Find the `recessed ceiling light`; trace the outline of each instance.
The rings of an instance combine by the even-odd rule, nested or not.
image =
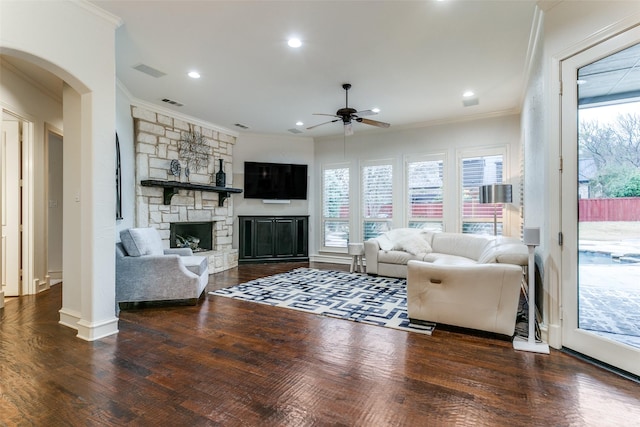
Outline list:
[[[462,96],[467,98],[475,96],[475,93],[474,92],[469,90],[470,91],[465,91]]]
[[[301,121],[297,121],[299,122],[296,122],[296,126],[302,126],[305,124]]]
[[[297,38],[290,38],[288,41],[288,45],[293,48],[297,48],[301,46],[302,44],[301,40]]]
[[[378,108],[374,108],[370,111],[373,111],[375,113],[379,113],[381,110]]]
[[[201,77],[200,73],[196,71],[192,71],[188,73],[188,76],[194,79],[197,79]]]
[[[587,80],[582,79],[578,79],[576,83],[578,84],[576,85],[582,85],[587,83]]]

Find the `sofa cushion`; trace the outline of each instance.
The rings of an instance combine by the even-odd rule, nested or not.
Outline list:
[[[432,244],[433,252],[460,256],[471,259],[478,262],[486,248],[494,245],[492,238],[476,235],[457,233],[448,233],[444,232],[434,234]]]
[[[410,260],[421,260],[424,258],[421,256],[414,255],[404,251],[397,251],[394,250],[390,251],[380,251],[378,255],[378,262],[388,264],[400,264],[405,265]]]
[[[427,255],[423,260],[438,265],[473,265],[477,264],[477,262],[469,258],[464,257],[455,255],[447,254],[436,253],[432,253]]]
[[[164,254],[161,237],[156,229],[152,228],[131,228],[120,232],[121,243],[129,256],[135,257],[147,255],[162,255]]]
[[[495,240],[495,244],[487,247],[481,256],[478,260],[479,263],[502,263],[526,266],[528,262],[528,248],[517,239],[509,237],[500,237]]]
[[[190,271],[200,276],[208,269],[208,262],[207,257],[201,256],[183,256],[179,259],[181,259],[186,268]]]

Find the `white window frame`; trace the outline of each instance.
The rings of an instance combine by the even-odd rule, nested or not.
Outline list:
[[[458,233],[463,231],[463,211],[464,207],[462,163],[463,159],[502,155],[502,183],[510,183],[510,168],[509,145],[505,145],[477,148],[466,150],[458,150],[456,158],[457,182],[456,188],[458,205],[457,210],[457,218],[456,225]],[[502,207],[502,228],[503,232],[509,229],[509,217],[506,211],[504,204]],[[483,182],[483,185],[488,184],[493,184],[496,182]],[[491,222],[494,222],[492,217]]]
[[[321,241],[320,246],[322,251],[330,252],[347,253],[347,244],[343,247],[339,246],[325,246],[326,241],[325,236],[325,222],[328,221],[344,223],[348,229],[347,242],[355,236],[353,236],[354,228],[351,219],[354,215],[353,211],[354,207],[353,198],[353,171],[351,165],[348,163],[334,163],[323,165],[321,169],[320,183],[321,187],[320,192],[321,197],[320,230],[320,237]],[[334,170],[336,169],[346,169],[349,174],[348,198],[349,214],[348,218],[332,217],[325,217],[325,170]]]
[[[441,189],[442,193],[442,217],[440,223],[441,230],[444,231],[446,226],[447,206],[447,174],[448,166],[446,153],[431,153],[433,154],[405,156],[404,163],[404,197],[403,201],[404,219],[404,226],[409,227],[411,222],[421,222],[429,228],[428,224],[436,222],[417,218],[412,218],[411,214],[411,210],[409,180],[409,164],[414,163],[440,161],[442,162],[442,185]]]

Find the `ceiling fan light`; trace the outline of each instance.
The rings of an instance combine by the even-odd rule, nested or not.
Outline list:
[[[350,136],[354,134],[353,128],[351,122],[344,124],[344,133],[346,136]]]

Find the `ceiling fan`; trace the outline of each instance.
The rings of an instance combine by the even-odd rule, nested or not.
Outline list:
[[[354,121],[383,128],[388,128],[391,124],[362,117],[363,116],[368,116],[378,114],[371,110],[366,110],[358,111],[353,108],[349,108],[348,103],[348,92],[352,84],[346,83],[341,86],[345,91],[345,107],[340,109],[334,114],[313,113],[315,115],[319,115],[337,117],[333,120],[308,127],[307,126],[307,131],[322,125],[339,121],[342,121],[344,126],[345,135],[349,135],[353,134],[352,123]]]

